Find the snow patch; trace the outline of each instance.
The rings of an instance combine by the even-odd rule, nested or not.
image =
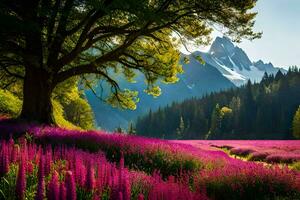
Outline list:
[[[213,58],[213,59],[217,64],[219,66],[215,67],[221,72],[223,76],[227,78],[237,86],[240,86],[246,83],[249,79],[253,82],[259,82],[262,78],[265,72],[260,70],[254,66],[250,66],[250,70],[243,70],[243,66],[244,67],[242,64],[242,70],[239,69],[234,61],[229,57],[228,57],[234,68],[232,69],[224,65],[219,59]]]

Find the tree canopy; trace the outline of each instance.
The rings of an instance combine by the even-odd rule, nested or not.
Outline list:
[[[23,85],[23,105],[21,117],[48,123],[52,121],[52,109],[51,100],[53,91],[57,85],[74,76],[81,76],[86,87],[94,89],[89,80],[97,78],[106,81],[110,86],[110,95],[104,100],[116,106],[134,109],[137,96],[135,92],[121,89],[117,80],[113,74],[121,74],[126,77],[128,81],[132,81],[139,70],[144,76],[148,88],[146,92],[153,95],[160,95],[160,90],[155,83],[159,80],[169,84],[178,81],[177,74],[183,72],[179,62],[179,45],[192,41],[197,44],[207,44],[210,40],[209,36],[213,27],[219,27],[229,36],[238,41],[242,38],[253,39],[260,37],[261,33],[256,33],[252,30],[256,13],[251,11],[257,0],[198,0],[76,0],[3,0],[0,4],[0,71],[4,86],[20,81]]]

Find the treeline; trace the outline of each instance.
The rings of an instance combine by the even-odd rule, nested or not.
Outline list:
[[[296,111],[300,104],[300,70],[293,66],[285,75],[280,71],[274,76],[266,73],[260,83],[253,83],[249,82],[241,87],[207,95],[200,99],[195,98],[187,100],[181,103],[172,103],[172,105],[159,109],[155,113],[150,110],[147,115],[137,120],[136,128],[137,134],[146,136],[173,139],[290,139],[294,138],[292,128],[293,121]]]

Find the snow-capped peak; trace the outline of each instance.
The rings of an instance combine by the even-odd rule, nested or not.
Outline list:
[[[239,86],[246,83],[249,79],[253,82],[259,82],[262,78],[265,72],[275,74],[280,69],[275,67],[270,63],[265,63],[261,60],[256,62],[252,62],[244,51],[239,47],[234,45],[228,37],[217,37],[211,46],[209,51],[206,53],[201,52],[197,52],[197,54],[200,54],[205,61],[219,70],[222,74],[236,85]]]

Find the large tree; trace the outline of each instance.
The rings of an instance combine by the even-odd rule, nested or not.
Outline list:
[[[148,88],[147,92],[154,95],[158,95],[160,91],[154,84],[159,80],[169,83],[177,82],[177,73],[181,73],[182,69],[179,63],[179,56],[178,47],[180,43],[186,44],[187,42],[192,41],[197,44],[208,44],[212,27],[221,28],[229,36],[237,40],[242,38],[253,39],[259,37],[261,33],[254,33],[252,30],[256,13],[250,12],[257,0],[118,0],[0,0],[0,69],[2,75],[9,79],[8,83],[18,80],[23,82],[23,106],[20,118],[47,123],[53,123],[51,97],[54,89],[57,85],[74,76],[90,76],[83,79],[95,78],[104,80],[111,85],[111,94],[106,101],[110,103],[124,107],[134,107],[135,93],[120,89],[117,79],[112,76],[110,72],[121,72],[130,82],[138,70],[144,74]]]

